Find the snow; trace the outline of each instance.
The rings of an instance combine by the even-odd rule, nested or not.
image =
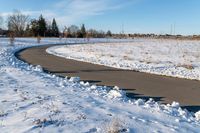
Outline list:
[[[200,120],[200,111],[199,111],[195,113],[195,116],[197,120]]]
[[[190,79],[200,80],[200,41],[177,40],[147,39],[135,39],[134,41],[130,42],[111,43],[91,44],[84,45],[62,46],[57,46],[47,49],[47,52],[51,54],[66,58],[98,64],[117,68],[133,70],[161,75],[176,77]]]
[[[19,133],[26,132],[43,132],[47,133],[58,132],[65,132],[69,133],[82,132],[86,133],[115,131],[128,132],[186,132],[197,132],[200,130],[199,111],[195,114],[187,111],[180,108],[178,103],[169,104],[167,105],[159,104],[151,99],[147,101],[140,99],[128,99],[118,87],[111,88],[104,86],[100,86],[92,85],[86,82],[80,81],[78,77],[70,78],[63,78],[44,73],[40,66],[32,66],[19,60],[14,57],[14,52],[27,47],[46,44],[65,43],[76,43],[72,40],[62,40],[62,42],[58,39],[52,38],[43,39],[41,44],[37,44],[34,38],[24,38],[16,39],[15,45],[9,45],[8,39],[0,38],[0,129],[1,133],[6,133],[15,132]],[[94,41],[102,42],[103,40],[98,39]],[[84,40],[77,40],[83,44]]]

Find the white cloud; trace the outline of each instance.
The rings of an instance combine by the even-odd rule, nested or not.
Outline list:
[[[107,1],[109,0],[63,0],[59,2],[54,6],[56,7],[60,9],[60,8],[65,10],[65,12],[69,13],[67,14],[84,15],[88,15],[86,16],[94,15],[98,15],[103,13],[104,11],[114,9],[120,6],[118,5],[114,5],[112,1],[113,0]]]
[[[58,2],[57,2],[54,8],[55,8],[56,11],[61,11],[62,13],[57,17],[58,21],[62,22],[66,24],[74,23],[75,22],[80,21],[89,17],[103,14],[104,13],[109,10],[113,10],[118,8],[122,5],[114,4],[112,0],[108,1],[109,0],[62,0]]]

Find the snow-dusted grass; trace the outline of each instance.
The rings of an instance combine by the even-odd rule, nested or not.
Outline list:
[[[181,109],[178,103],[174,103],[170,105],[161,105],[150,99],[150,100],[146,102],[140,99],[138,100],[131,100],[125,97],[122,91],[118,90],[118,86],[113,89],[115,90],[110,90],[110,88],[92,85],[88,83],[80,82],[77,78],[65,79],[52,75],[44,73],[40,66],[31,66],[18,60],[14,56],[14,52],[23,48],[36,45],[35,39],[18,39],[13,46],[9,46],[5,39],[0,39],[0,133],[23,132],[66,132],[68,133],[85,132],[89,133],[98,132],[118,131],[125,132],[197,132],[200,130],[199,113],[194,114]],[[42,41],[43,44],[56,43],[60,40],[54,39],[47,39]]]
[[[47,51],[48,53],[67,58],[99,64],[118,68],[135,70],[143,72],[152,73],[162,75],[177,77],[191,79],[195,79],[200,80],[200,41],[173,40],[143,39],[137,39],[133,42],[110,43],[92,44],[85,45],[63,46],[58,46],[50,48]]]

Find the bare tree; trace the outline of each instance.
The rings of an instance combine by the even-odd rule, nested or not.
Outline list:
[[[8,30],[13,34],[16,36],[19,36],[20,37],[24,35],[26,27],[29,21],[29,16],[21,13],[20,11],[14,11],[16,12],[12,12],[14,13],[8,17]]]
[[[72,37],[77,37],[77,34],[79,30],[80,30],[78,26],[74,25],[70,25],[72,26],[68,27],[68,33],[71,34]]]
[[[0,30],[3,26],[3,18],[4,17],[0,16]]]
[[[63,30],[63,37],[66,38],[67,38],[67,27],[65,26]]]

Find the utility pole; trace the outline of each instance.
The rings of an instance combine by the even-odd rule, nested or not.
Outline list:
[[[174,35],[176,35],[176,23],[174,23]]]
[[[122,34],[124,34],[124,23],[122,23]]]
[[[171,23],[170,31],[170,35],[173,35],[173,25]]]

